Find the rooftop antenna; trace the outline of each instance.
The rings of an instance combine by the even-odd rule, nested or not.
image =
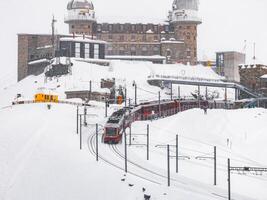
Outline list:
[[[55,24],[57,21],[54,16],[53,14],[53,16],[51,25],[52,27],[52,45],[54,52],[55,50]]]
[[[244,40],[244,46],[242,52],[243,53],[245,54],[245,63],[243,64],[246,64],[246,60],[247,54],[246,56],[247,52],[246,53],[247,49],[247,40]]]
[[[256,63],[256,43],[254,41],[253,50],[253,56],[254,66]]]

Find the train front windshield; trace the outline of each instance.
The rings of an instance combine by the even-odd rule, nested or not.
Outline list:
[[[106,128],[106,135],[111,136],[115,136],[117,132],[117,129],[115,128]]]

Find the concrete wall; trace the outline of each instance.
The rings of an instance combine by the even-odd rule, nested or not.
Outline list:
[[[216,54],[217,72],[217,73],[221,75],[226,77],[227,80],[231,81],[240,82],[239,65],[245,63],[245,54],[237,52],[219,52]]]

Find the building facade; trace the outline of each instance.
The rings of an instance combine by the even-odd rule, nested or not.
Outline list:
[[[230,52],[217,52],[216,55],[216,71],[219,75],[224,76],[225,76],[228,81],[240,82],[239,65],[244,64],[245,62],[246,57],[245,54],[238,52],[232,51],[228,51]]]
[[[147,60],[153,60],[160,63],[164,60],[168,63],[184,63],[197,64],[197,26],[201,24],[201,20],[198,16],[198,0],[174,0],[167,22],[155,24],[151,23],[145,24],[140,23],[136,24],[128,23],[97,23],[93,2],[86,0],[71,0],[67,6],[67,14],[65,17],[65,22],[69,27],[69,33],[68,37],[72,37],[72,35],[77,35],[88,38],[106,41],[105,55],[120,58],[120,56],[133,57],[129,60],[139,59],[145,56]],[[36,74],[43,70],[46,65],[48,60],[54,57],[56,48],[59,47],[59,41],[61,37],[66,37],[66,35],[58,35],[54,36],[47,34],[18,34],[18,81],[19,81],[31,74]],[[161,56],[159,61],[155,60],[155,56]]]
[[[198,0],[174,0],[171,11],[169,13],[168,22],[159,24],[147,23],[149,24],[115,23],[97,23],[96,17],[93,4],[91,1],[83,0],[73,0],[68,3],[67,10],[67,16],[65,17],[65,21],[69,26],[69,33],[71,34],[90,35],[104,41],[108,42],[106,56],[152,56],[156,55],[165,56],[168,63],[175,63],[177,62],[186,64],[188,63],[193,64],[197,64],[197,26],[201,24],[201,20],[198,16]]]
[[[239,66],[240,76],[240,80],[241,84],[245,86],[258,93],[262,94],[267,95],[267,80],[266,82],[267,76],[267,66],[262,64],[247,64],[245,65],[241,65]]]

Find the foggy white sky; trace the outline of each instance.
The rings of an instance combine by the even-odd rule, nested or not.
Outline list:
[[[200,0],[200,15],[203,20],[203,24],[199,26],[198,47],[199,59],[208,58],[215,58],[215,51],[230,50],[242,51],[244,44],[244,40],[247,40],[247,56],[250,61],[253,50],[253,42],[256,42],[256,56],[262,62],[267,63],[267,27],[266,23],[267,15],[267,0]],[[50,33],[50,26],[52,14],[57,18],[57,29],[58,33],[67,33],[68,29],[64,22],[64,16],[68,0],[26,0],[22,1],[14,0],[0,0],[0,26],[1,24],[0,39],[1,44],[0,53],[1,58],[0,73],[0,87],[3,81],[11,76],[16,77],[17,61],[17,33]],[[93,0],[95,7],[97,17],[99,21],[107,21],[117,19],[118,22],[124,18],[142,19],[146,21],[161,21],[165,19],[170,8],[173,0]]]

